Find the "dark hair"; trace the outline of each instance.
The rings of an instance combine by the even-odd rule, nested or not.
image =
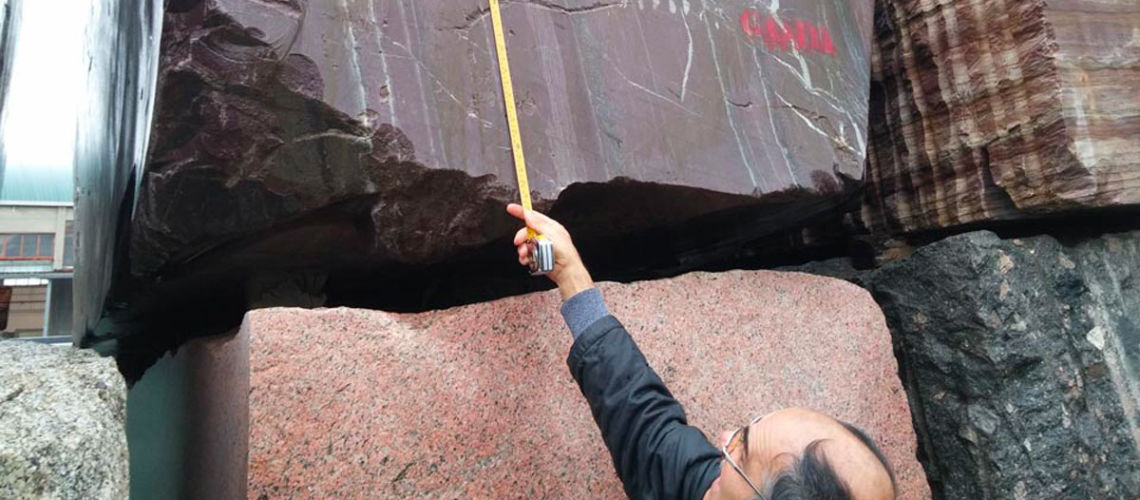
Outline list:
[[[802,456],[796,459],[791,467],[778,474],[774,481],[770,481],[767,495],[757,498],[757,500],[829,500],[848,500],[852,498],[851,492],[843,480],[839,478],[819,448],[824,440],[817,440],[810,443],[804,450]],[[872,451],[888,473],[894,490],[895,480],[893,470],[885,456],[868,435],[853,425],[840,421],[843,426]]]

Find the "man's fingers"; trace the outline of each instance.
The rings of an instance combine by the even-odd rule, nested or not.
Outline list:
[[[551,232],[555,223],[552,219],[541,213],[533,210],[525,212],[525,219],[527,226],[533,229],[540,234],[547,234]]]
[[[523,221],[531,229],[540,234],[547,234],[554,228],[557,223],[552,219],[542,213],[532,210],[528,211],[518,204],[512,203],[507,205],[507,212],[511,215]],[[516,245],[520,243],[516,240]]]
[[[529,254],[529,247],[526,245],[522,245],[517,248],[518,253],[519,263],[524,266],[529,264],[530,257]]]
[[[513,244],[517,247],[521,245],[526,241],[527,237],[527,229],[524,227],[518,231],[514,237]]]
[[[507,204],[507,212],[511,215],[525,222],[524,210],[522,206],[518,204],[514,203]]]
[[[517,203],[513,203],[506,206],[506,212],[515,218],[527,223],[527,227],[542,235],[548,235],[559,227],[559,223],[550,218],[543,213],[530,210],[527,210]],[[518,235],[514,235],[514,245],[520,245],[526,238],[520,240]]]

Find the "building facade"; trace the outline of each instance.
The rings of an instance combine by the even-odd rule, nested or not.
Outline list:
[[[47,337],[71,335],[73,310],[72,283],[75,251],[73,193],[74,180],[70,169],[39,167],[14,167],[10,165],[5,169],[0,190],[0,279],[6,291],[0,292],[0,300],[9,295],[6,322],[0,317],[0,337]]]

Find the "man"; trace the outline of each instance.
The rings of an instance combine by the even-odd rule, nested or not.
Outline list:
[[[626,330],[608,312],[566,229],[547,216],[511,203],[506,211],[553,242],[556,263],[549,277],[558,286],[563,300],[561,311],[575,339],[567,363],[588,402],[629,498],[664,499],[889,499],[895,496],[894,476],[888,462],[870,439],[855,427],[808,409],[784,409],[755,419],[739,429],[721,433],[719,450],[697,429],[688,425],[683,409],[649,365]],[[520,264],[527,265],[530,259],[525,227],[514,238]]]

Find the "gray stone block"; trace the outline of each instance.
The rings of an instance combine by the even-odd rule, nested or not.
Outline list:
[[[128,451],[125,432],[126,386],[113,360],[101,357],[92,351],[20,341],[2,341],[0,345],[0,499],[40,498],[65,499],[122,499],[128,496]]]
[[[1140,490],[1140,431],[1136,409],[1140,394],[1140,319],[1140,232],[1112,235],[1066,244],[1047,236],[1004,241],[988,231],[954,236],[918,250],[912,257],[886,265],[866,278],[866,283],[881,306],[889,324],[920,441],[920,455],[936,498],[1134,498]]]

